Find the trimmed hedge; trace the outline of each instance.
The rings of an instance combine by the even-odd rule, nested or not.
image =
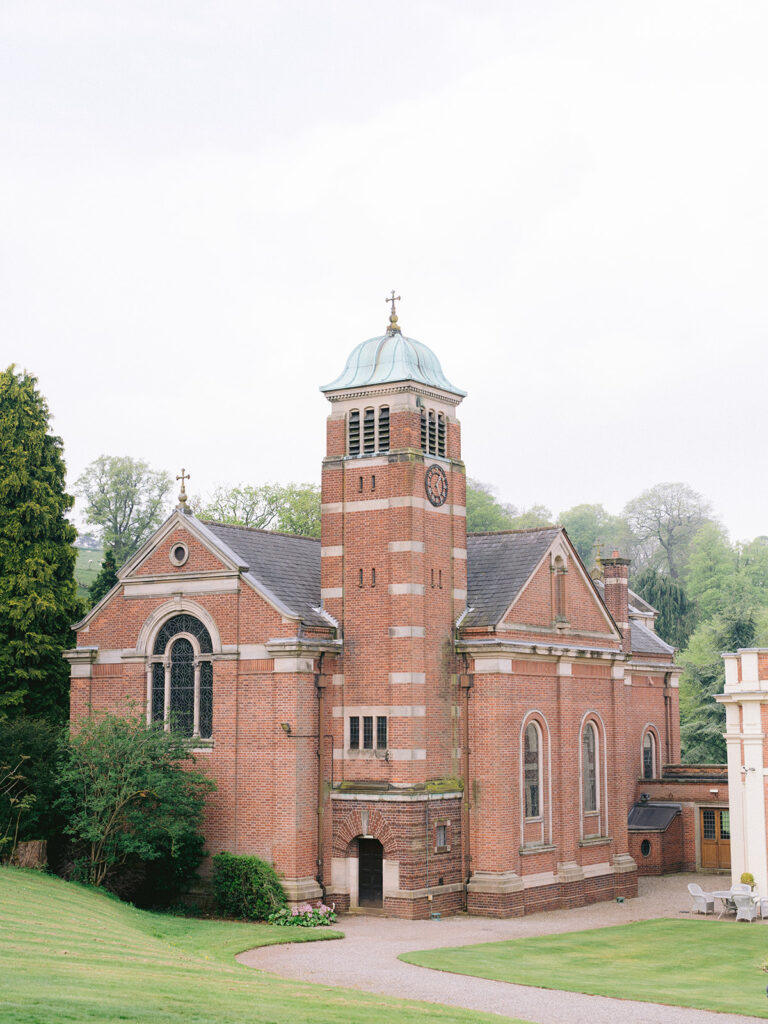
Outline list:
[[[256,857],[220,853],[212,858],[213,870],[212,879],[215,899],[219,911],[226,916],[250,920],[266,920],[268,916],[286,905],[287,900],[278,876],[273,867]]]

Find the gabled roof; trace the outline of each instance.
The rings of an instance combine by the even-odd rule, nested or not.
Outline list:
[[[321,603],[320,586],[320,541],[316,539],[244,527],[232,526],[209,521],[201,521],[207,529],[220,542],[233,551],[248,569],[245,576],[258,590],[269,592],[301,618],[305,624],[329,627],[329,620],[317,611]]]
[[[467,536],[468,611],[461,621],[462,628],[492,626],[497,624],[520,592],[561,530],[554,527],[540,529],[482,534],[471,534]]]

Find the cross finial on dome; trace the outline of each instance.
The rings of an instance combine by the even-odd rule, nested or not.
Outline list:
[[[182,467],[181,474],[176,477],[176,480],[181,480],[181,486],[178,498],[179,502],[178,507],[179,510],[186,512],[188,511],[186,504],[188,499],[185,488],[185,481],[189,479],[190,475],[185,473],[185,469]]]
[[[398,324],[398,319],[395,308],[395,301],[401,301],[401,296],[395,296],[395,292],[393,288],[390,296],[385,299],[385,302],[391,303],[391,311],[389,321],[389,325],[387,329],[387,333],[400,333],[400,328]]]

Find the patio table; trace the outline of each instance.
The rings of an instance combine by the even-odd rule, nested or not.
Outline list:
[[[750,895],[745,893],[740,889],[730,889],[728,890],[713,891],[710,895],[721,900],[722,906],[721,912],[718,916],[718,920],[726,913],[730,911],[735,911],[735,904],[733,901],[735,895]],[[752,895],[750,897],[754,902],[759,902],[759,897]]]

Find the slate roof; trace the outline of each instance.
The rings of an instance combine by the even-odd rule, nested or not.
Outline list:
[[[682,810],[681,804],[677,803],[646,802],[634,804],[630,809],[628,816],[628,831],[665,831],[674,819]]]
[[[499,622],[507,609],[518,594],[560,531],[557,527],[533,530],[467,535],[468,613],[461,621],[461,627],[492,626]]]
[[[314,610],[320,607],[320,541],[316,539],[250,528],[231,526],[204,520],[203,525],[218,539],[228,546],[248,567],[246,575],[261,589],[275,596],[307,625],[329,627],[329,620]]]
[[[668,644],[659,636],[639,621],[630,619],[631,637],[631,647],[633,652],[645,654],[659,654],[668,656],[674,654],[674,647]]]

